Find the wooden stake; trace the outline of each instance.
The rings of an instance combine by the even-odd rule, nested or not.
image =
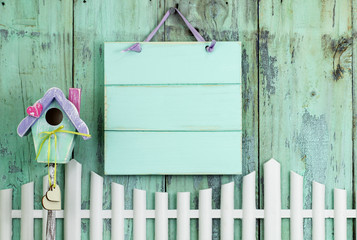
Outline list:
[[[49,210],[47,215],[47,219],[46,236],[46,240],[55,240],[56,238],[56,212],[51,210]],[[54,164],[51,164],[47,167],[49,167],[50,176],[52,184],[54,181]]]

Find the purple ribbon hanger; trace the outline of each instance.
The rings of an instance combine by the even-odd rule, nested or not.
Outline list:
[[[159,29],[161,27],[171,14],[173,14],[176,12],[178,13],[192,33],[198,42],[205,42],[205,40],[199,33],[188,21],[177,8],[170,8],[166,13],[158,25],[148,36],[144,41],[145,42],[149,42],[155,35]],[[135,44],[123,51],[125,52],[130,51],[141,52],[141,48],[140,43],[135,43]],[[212,52],[217,41],[213,40],[209,46],[206,46],[206,51],[208,52]]]

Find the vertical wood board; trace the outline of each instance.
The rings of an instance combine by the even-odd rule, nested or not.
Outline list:
[[[0,107],[2,114],[0,114],[0,189],[13,188],[13,205],[14,209],[20,209],[21,191],[21,185],[31,181],[35,181],[34,194],[34,209],[41,209],[42,185],[42,177],[48,172],[43,164],[37,163],[35,159],[35,151],[31,135],[21,138],[16,135],[16,126],[26,114],[26,108],[42,97],[46,90],[52,87],[58,87],[66,91],[72,84],[72,39],[73,27],[72,23],[73,13],[73,3],[69,1],[43,1],[27,0],[9,1],[5,0],[0,2]],[[41,220],[34,219],[34,239],[41,239]],[[20,239],[20,220],[13,220],[13,239]],[[57,177],[59,183],[63,182],[63,166],[58,166]],[[57,228],[58,232],[57,237],[62,238],[62,220],[58,220]]]
[[[258,169],[259,164],[258,159],[258,87],[257,36],[258,19],[257,15],[258,1],[252,1],[230,0],[213,2],[209,0],[180,1],[166,0],[165,7],[177,6],[190,23],[201,33],[206,40],[214,39],[218,41],[242,41],[242,124],[243,128],[242,137],[243,154],[242,161],[242,172],[245,174]],[[166,184],[167,191],[171,194],[182,191],[187,191],[191,192],[190,202],[192,208],[198,208],[198,189],[212,188],[212,197],[213,208],[219,208],[220,204],[220,185],[234,180],[236,188],[235,191],[235,207],[241,207],[241,191],[236,190],[242,186],[242,175],[235,176],[167,176],[166,180]],[[178,15],[172,15],[165,24],[165,41],[195,41],[194,37],[187,30],[187,28]],[[190,235],[191,239],[198,239],[198,223],[195,219],[190,221],[191,228]],[[219,226],[219,221],[213,220],[213,237],[218,239],[220,237]],[[235,221],[235,238],[241,239],[241,221]],[[176,235],[175,222],[170,222],[170,238],[174,239]],[[173,200],[169,199],[169,207],[174,208],[177,203]]]
[[[311,208],[312,180],[326,185],[326,208],[333,208],[333,187],[347,189],[347,206],[352,207],[353,178],[352,161],[353,142],[352,137],[352,44],[352,18],[351,13],[352,1],[348,0],[340,1],[331,0],[322,2],[312,1],[304,1],[300,2],[292,1],[267,0],[259,3],[259,66],[260,70],[259,101],[259,126],[260,158],[262,163],[272,157],[276,159],[290,159],[282,163],[282,182],[288,182],[290,169],[304,177],[304,208]],[[289,205],[289,186],[283,183],[282,188],[282,201],[282,207],[286,209]],[[326,219],[326,239],[334,239],[333,224],[332,219]],[[312,230],[310,219],[304,219],[304,238],[311,239]],[[289,221],[282,220],[282,239],[289,238]],[[348,221],[348,239],[352,239],[352,221]],[[264,193],[261,188],[260,195]]]
[[[74,55],[73,64],[74,68],[73,87],[82,87],[81,117],[88,125],[93,138],[89,141],[77,141],[74,151],[75,158],[82,163],[83,170],[82,183],[82,200],[81,204],[83,209],[89,209],[89,199],[90,171],[94,171],[103,176],[104,171],[104,134],[103,130],[104,118],[104,41],[142,41],[157,24],[159,18],[163,16],[165,9],[161,0],[143,1],[134,0],[126,1],[107,0],[101,1],[81,1],[74,1]],[[147,203],[148,208],[154,208],[154,197],[152,193],[165,189],[163,176],[105,176],[104,181],[104,190],[103,209],[110,209],[111,200],[110,182],[114,181],[123,185],[126,192],[125,207],[132,210],[132,192],[133,188],[144,189],[148,192]],[[89,221],[82,219],[82,235],[83,239],[89,239]],[[125,239],[132,239],[132,221],[125,221]],[[110,221],[104,220],[103,236],[104,240],[110,238]],[[147,234],[147,239],[153,239],[154,233],[154,222],[148,219]],[[161,30],[157,37],[163,36]]]

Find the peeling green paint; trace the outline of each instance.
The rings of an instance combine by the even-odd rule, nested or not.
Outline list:
[[[42,197],[42,176],[46,174],[46,167],[36,164],[31,137],[19,138],[14,134],[17,124],[24,116],[26,107],[42,96],[48,88],[56,86],[65,91],[71,86],[83,88],[82,117],[89,125],[93,138],[87,142],[77,142],[73,156],[83,164],[82,193],[82,208],[89,209],[90,170],[103,174],[103,42],[108,41],[142,41],[156,25],[169,6],[177,6],[206,39],[242,41],[243,51],[243,169],[244,175],[257,169],[257,207],[263,207],[263,177],[262,164],[273,156],[282,163],[282,183],[288,182],[288,171],[293,170],[305,177],[304,187],[305,207],[311,208],[311,180],[317,180],[326,185],[327,208],[333,208],[332,190],[335,186],[347,189],[348,207],[352,208],[353,181],[352,166],[356,163],[354,154],[356,133],[356,89],[353,75],[357,68],[351,65],[357,62],[356,29],[357,14],[351,15],[352,4],[356,8],[357,0],[331,1],[292,1],[270,0],[253,1],[233,0],[220,1],[200,0],[176,2],[172,0],[132,1],[4,1],[0,9],[0,95],[1,111],[9,114],[0,114],[0,172],[0,189],[14,188],[14,208],[20,209],[20,185],[35,180],[35,192],[36,208],[40,208],[40,203],[36,201]],[[115,181],[125,185],[125,208],[132,208],[132,188],[140,188],[148,191],[148,207],[152,209],[154,205],[153,192],[167,190],[170,195],[170,208],[175,208],[176,191],[191,191],[191,208],[198,207],[198,190],[208,187],[213,187],[213,206],[219,206],[220,185],[232,181],[236,184],[235,207],[241,207],[241,196],[242,176],[151,176],[140,176],[124,177],[113,176],[104,178],[104,208],[110,208],[110,182]],[[172,16],[154,39],[158,41],[194,41],[193,37],[177,16]],[[289,208],[289,187],[285,184],[282,188],[282,203],[284,208]],[[89,220],[82,220],[83,239],[89,239]],[[311,220],[304,220],[305,239],[311,239]],[[126,239],[132,239],[132,221],[128,220],[125,225]],[[283,239],[289,239],[289,220],[283,220]],[[198,220],[191,223],[191,239],[197,239]],[[104,221],[104,239],[110,239],[110,221]],[[148,224],[148,239],[154,239],[154,223],[150,220]],[[213,221],[213,234],[216,240],[219,236],[219,221]],[[14,219],[14,239],[19,239],[19,221]],[[235,221],[236,239],[241,237],[241,222]],[[175,221],[170,221],[170,239],[175,239]],[[58,219],[58,240],[62,237],[63,221]],[[348,239],[352,239],[352,221],[348,220]],[[63,166],[58,169],[58,180],[63,183]],[[263,221],[257,220],[261,230],[256,237],[263,236]],[[36,232],[42,231],[40,221],[36,220]],[[333,239],[333,230],[327,230],[327,239]],[[327,228],[332,229],[333,221],[327,219]],[[36,234],[35,239],[40,239],[40,234]]]

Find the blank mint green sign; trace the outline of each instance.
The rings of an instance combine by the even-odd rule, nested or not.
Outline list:
[[[134,43],[124,43],[110,42],[105,44],[105,174],[113,175],[192,174],[242,174],[242,103],[241,80],[241,42],[217,42],[213,52],[206,52],[205,46],[210,43],[198,42],[181,43],[166,42],[154,43],[146,42],[141,44],[142,52],[122,52]]]

